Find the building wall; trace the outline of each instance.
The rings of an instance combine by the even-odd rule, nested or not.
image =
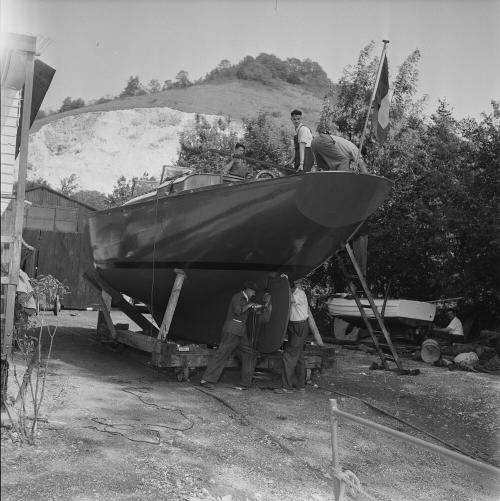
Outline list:
[[[26,191],[26,199],[30,201],[31,205],[26,206],[25,213],[23,237],[26,243],[34,247],[35,251],[27,256],[23,263],[24,270],[31,276],[36,278],[42,275],[51,275],[69,286],[71,292],[62,299],[63,307],[71,309],[82,309],[98,303],[98,293],[83,277],[83,273],[93,266],[93,262],[88,231],[88,215],[94,211],[88,207],[61,194],[41,188]]]

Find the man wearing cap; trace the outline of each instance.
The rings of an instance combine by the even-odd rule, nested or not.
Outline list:
[[[209,361],[206,369],[200,382],[200,385],[212,390],[219,379],[227,361],[231,357],[235,350],[239,348],[241,353],[241,384],[239,388],[250,388],[254,369],[253,358],[253,350],[247,336],[246,325],[249,310],[262,307],[256,303],[249,301],[256,294],[257,286],[255,283],[246,281],[242,290],[234,294],[229,305],[225,322],[223,327],[221,341],[215,354]]]

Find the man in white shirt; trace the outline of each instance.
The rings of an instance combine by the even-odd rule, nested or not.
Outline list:
[[[288,340],[284,349],[283,358],[282,387],[274,390],[277,393],[292,393],[295,387],[298,391],[305,392],[305,376],[306,370],[304,356],[304,346],[309,330],[309,325],[308,321],[309,313],[309,306],[306,294],[300,287],[301,283],[301,279],[295,279],[293,285],[291,299],[289,321],[287,329],[287,334]]]
[[[432,329],[436,332],[446,333],[458,339],[463,339],[464,337],[463,327],[460,319],[456,316],[456,312],[454,308],[449,308],[446,313],[450,321],[447,327],[443,328],[436,328]]]
[[[295,129],[294,142],[294,155],[292,159],[289,163],[292,163],[295,169],[300,172],[310,172],[314,162],[314,157],[311,149],[312,133],[310,129],[302,123],[302,112],[296,109],[291,112],[291,119]]]
[[[337,124],[333,122],[330,127],[326,127],[327,132],[321,131],[319,135],[313,139],[311,145],[314,156],[316,160],[318,170],[338,170],[347,171],[354,170],[355,168],[359,153],[358,147],[350,141],[340,136],[340,132]],[[360,158],[359,163],[366,171],[366,166],[362,158]]]

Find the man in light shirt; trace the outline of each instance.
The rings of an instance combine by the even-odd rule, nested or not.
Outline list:
[[[314,162],[314,157],[311,149],[312,133],[310,129],[302,123],[302,112],[296,109],[291,112],[291,119],[295,129],[294,142],[294,158],[288,163],[292,163],[295,169],[300,172],[310,172]]]
[[[443,328],[434,328],[433,330],[436,332],[440,332],[448,334],[453,337],[459,339],[463,339],[464,337],[463,327],[460,319],[456,316],[456,312],[454,308],[449,308],[446,313],[450,321],[447,327]]]
[[[340,132],[336,123],[332,122],[330,126],[325,126],[324,130],[319,131],[319,135],[313,139],[311,145],[318,169],[324,171],[328,170],[333,171],[338,170],[347,171],[354,170],[358,159],[359,151],[358,147],[350,141],[340,136]],[[359,164],[362,170],[367,168],[362,158],[359,159]]]
[[[282,387],[274,390],[277,393],[292,393],[295,387],[298,391],[305,392],[305,376],[306,370],[304,356],[304,346],[309,330],[309,325],[308,321],[309,313],[309,306],[306,294],[300,287],[301,283],[301,279],[296,279],[293,283],[291,298],[289,322],[287,329],[287,334],[288,340],[284,349],[283,358]]]

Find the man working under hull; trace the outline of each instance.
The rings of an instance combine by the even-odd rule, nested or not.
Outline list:
[[[238,388],[250,388],[254,369],[254,357],[253,348],[248,338],[247,333],[246,324],[250,308],[251,310],[262,307],[256,303],[249,301],[255,294],[257,287],[253,282],[245,282],[243,290],[233,295],[229,305],[227,314],[222,333],[221,341],[215,354],[210,360],[200,382],[200,385],[212,390],[221,375],[227,361],[238,348],[241,353],[241,386]]]
[[[305,383],[306,369],[304,353],[304,347],[306,339],[309,333],[309,319],[310,311],[307,297],[301,286],[301,280],[297,279],[293,281],[293,286],[290,304],[290,313],[287,334],[288,341],[286,343],[283,355],[282,387],[274,390],[274,392],[279,394],[292,393],[295,389],[300,392],[305,392]],[[324,345],[320,338],[320,345]]]

